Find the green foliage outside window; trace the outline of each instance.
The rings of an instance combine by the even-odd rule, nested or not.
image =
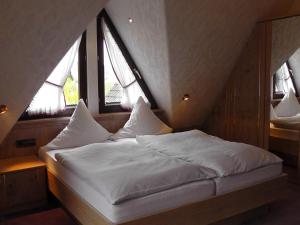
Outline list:
[[[68,106],[73,105],[77,105],[79,100],[79,93],[78,86],[78,82],[75,81],[71,75],[69,75],[65,83],[63,88],[64,94],[65,99],[67,107]]]
[[[109,80],[106,80],[105,83],[105,96],[109,93],[112,88],[114,84],[114,83]]]

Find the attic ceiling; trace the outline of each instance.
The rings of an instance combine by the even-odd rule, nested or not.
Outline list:
[[[281,65],[291,57],[300,47],[300,17],[295,17],[287,18],[283,20],[277,20],[272,22],[272,55],[271,74],[273,74],[279,69]]]
[[[22,1],[16,0],[3,0],[0,5],[0,50],[0,75],[1,79],[0,98],[1,104],[7,104],[9,108],[9,112],[0,116],[0,143],[24,110],[29,104],[35,94],[52,70],[68,49],[85,29],[90,21],[100,12],[107,0],[53,0],[49,1],[31,0]]]
[[[256,23],[259,19],[268,15],[273,7],[277,9],[282,7],[283,1],[273,0],[233,0],[229,1],[219,0],[214,1],[208,0],[191,0],[187,1],[169,0],[154,0],[150,1],[144,0],[112,0],[108,3],[107,10],[134,58],[159,105],[166,111],[171,124],[175,128],[182,128],[196,126],[200,126],[213,107],[216,99],[220,94],[240,54]],[[183,94],[190,94],[190,102],[182,102]],[[134,23],[128,24],[128,17],[134,18]]]
[[[110,0],[107,9],[152,92],[161,108],[165,110],[172,125],[177,128],[200,125],[211,109],[234,65],[256,21],[263,16],[278,2],[290,3],[295,0],[233,0],[229,1],[219,0],[191,0],[187,1],[169,0]],[[11,0],[3,0],[0,6],[0,50],[0,74],[1,80],[0,103],[9,105],[9,112],[0,116],[0,143],[10,130],[42,84],[67,50],[105,5],[106,0],[57,0],[47,1],[29,0],[25,1]],[[191,96],[191,100],[185,103],[181,101],[182,96],[187,93]],[[128,22],[128,17],[132,17],[135,21],[130,26]]]

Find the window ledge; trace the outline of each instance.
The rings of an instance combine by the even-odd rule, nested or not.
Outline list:
[[[15,126],[17,128],[40,127],[43,126],[49,126],[53,125],[55,126],[60,124],[61,125],[67,125],[71,117],[58,117],[54,118],[50,118],[40,119],[30,120],[18,121]],[[110,121],[116,120],[120,120],[129,118],[131,112],[117,112],[115,113],[106,113],[100,114],[93,117],[99,122],[112,120]],[[156,109],[152,110],[159,118],[163,117],[164,111],[160,109]]]

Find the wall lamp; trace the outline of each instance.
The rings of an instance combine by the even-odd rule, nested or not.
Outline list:
[[[0,105],[0,114],[3,114],[7,112],[8,111],[8,107],[5,105]]]
[[[130,16],[128,19],[129,23],[133,23],[133,20]]]
[[[189,101],[190,100],[190,96],[187,94],[185,94],[182,99],[184,101]]]

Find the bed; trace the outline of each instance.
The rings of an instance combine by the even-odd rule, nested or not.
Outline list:
[[[284,161],[286,164],[295,165],[300,169],[300,159],[299,155],[300,143],[300,110],[299,99],[295,96],[294,92],[290,89],[288,93],[286,93],[283,99],[272,99],[270,107],[270,129],[269,144],[270,150],[285,159]]]
[[[225,219],[272,202],[281,196],[285,183],[285,175],[282,174],[282,166],[280,161],[256,168],[243,173],[236,174],[229,176],[212,176],[207,179],[196,180],[145,195],[123,201],[117,204],[112,204],[105,199],[90,183],[67,166],[66,162],[78,153],[78,149],[62,149],[52,150],[48,148],[42,147],[39,152],[40,158],[46,162],[48,170],[48,181],[50,190],[75,217],[81,224],[106,225],[118,224],[127,225],[155,225],[162,224],[166,225],[181,224],[197,225],[202,224],[208,224]],[[181,146],[180,150],[173,154],[174,146],[171,144],[177,139],[184,140],[182,146],[189,142],[194,142],[182,137],[178,138],[172,134],[169,141],[170,142],[158,141],[156,146],[153,144],[156,137],[148,137],[144,145],[152,149],[156,149],[164,144],[167,144],[163,150],[159,149],[159,154],[169,155],[171,148],[172,153],[171,157],[178,157],[182,158],[186,155],[181,155],[185,148]],[[140,144],[142,139],[130,138],[117,140],[119,146],[134,146]],[[86,151],[90,151],[89,148],[81,149],[80,158],[86,154]],[[197,156],[193,155],[192,160],[198,161]],[[107,146],[114,142],[106,141]],[[231,147],[231,143],[224,142],[224,147],[227,143]],[[206,170],[206,174],[210,174]]]
[[[271,152],[272,151],[274,152],[287,160],[284,161],[288,164],[295,165],[300,169],[300,160],[299,156],[300,146],[300,114],[290,117],[285,117],[278,118],[274,120],[271,120],[270,125],[270,140],[269,138]]]

